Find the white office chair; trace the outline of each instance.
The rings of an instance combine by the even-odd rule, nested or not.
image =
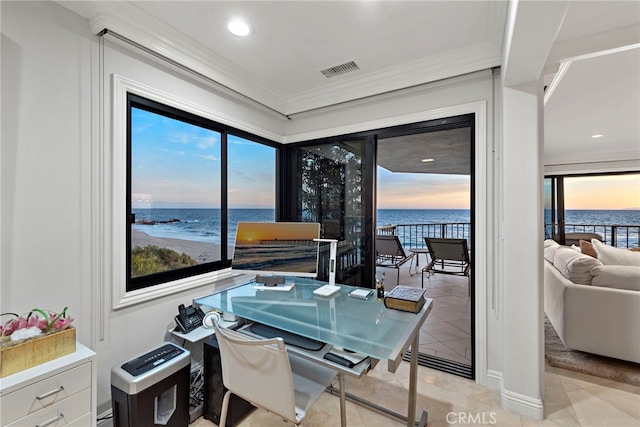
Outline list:
[[[220,427],[225,427],[228,408],[231,393],[241,397],[256,406],[274,413],[298,427],[309,410],[336,375],[335,371],[310,361],[294,356],[289,357],[282,338],[256,339],[232,330],[218,327],[218,319],[214,319],[213,324],[220,349],[223,385],[228,389],[223,398]]]

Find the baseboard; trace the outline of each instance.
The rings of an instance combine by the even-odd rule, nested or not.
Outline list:
[[[492,370],[488,369],[486,373],[484,385],[491,388],[500,390],[502,387],[502,372]]]
[[[504,409],[538,420],[544,419],[544,407],[542,399],[532,398],[532,397],[509,391],[502,387],[501,390],[501,404]]]
[[[501,394],[501,405],[503,408],[521,415],[527,416],[534,419],[541,420],[544,418],[544,411],[543,400],[532,398],[528,396],[506,390],[504,386],[502,372],[488,369],[485,378],[485,386],[500,390]]]

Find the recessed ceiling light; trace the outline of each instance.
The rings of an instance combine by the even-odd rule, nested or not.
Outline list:
[[[425,158],[420,160],[422,161],[420,162],[426,163],[435,161],[435,159],[431,158]]]
[[[233,34],[237,36],[242,37],[248,36],[251,32],[251,28],[249,24],[239,19],[231,19],[227,24],[227,29]]]
[[[600,138],[604,136],[601,134],[595,134],[590,137],[592,138]]]

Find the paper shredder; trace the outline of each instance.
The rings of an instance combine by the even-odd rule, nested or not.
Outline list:
[[[189,409],[190,377],[191,358],[189,351],[174,344],[166,342],[162,346],[148,352],[125,363],[114,366],[111,372],[111,389],[114,427],[151,427],[155,426],[186,427],[190,422]]]

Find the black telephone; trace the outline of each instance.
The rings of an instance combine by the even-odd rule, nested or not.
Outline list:
[[[194,307],[192,306],[186,307],[181,303],[178,308],[179,314],[175,316],[176,330],[183,333],[188,333],[194,330],[200,326],[202,326],[202,322],[204,318],[204,313],[200,307]]]

